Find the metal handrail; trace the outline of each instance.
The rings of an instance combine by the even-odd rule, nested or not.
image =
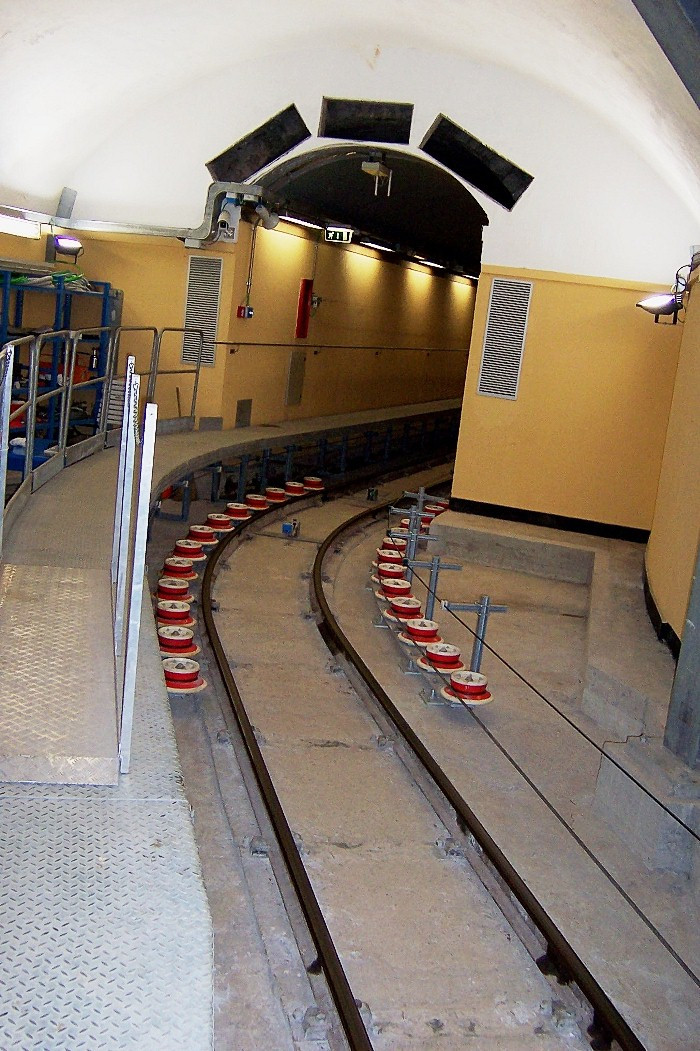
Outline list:
[[[204,331],[198,328],[188,327],[165,327],[159,330],[152,352],[146,398],[148,402],[154,402],[156,382],[158,375],[193,374],[195,378],[193,388],[190,416],[194,418],[204,346]],[[199,351],[196,364],[194,369],[179,369],[158,371],[159,362],[163,336],[167,333],[193,333],[199,337]]]

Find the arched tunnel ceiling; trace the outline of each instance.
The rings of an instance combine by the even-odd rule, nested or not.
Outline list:
[[[264,187],[267,198],[275,209],[320,222],[334,222],[352,227],[365,235],[406,253],[419,255],[457,270],[476,275],[480,269],[482,228],[488,224],[488,216],[472,195],[459,181],[432,162],[394,150],[385,150],[357,145],[337,145],[314,150],[280,163],[256,182]],[[375,179],[362,169],[362,162],[381,156],[383,164],[392,171],[390,193],[386,179],[379,182],[375,196]]]
[[[484,248],[491,262],[572,272],[662,280],[681,263],[689,242],[700,240],[700,118],[696,106],[631,0],[356,0],[350,5],[332,0],[139,0],[75,0],[68,6],[45,0],[22,4],[5,0],[0,41],[0,203],[52,212],[64,185],[77,190],[76,218],[185,227],[199,225],[210,178],[205,163],[294,100],[309,128],[316,128],[322,97],[391,99],[415,104],[414,130],[406,152],[418,154],[421,134],[441,112],[503,156],[514,158],[536,180],[511,215],[474,193],[490,216]],[[663,199],[665,218],[649,231],[638,221]],[[67,57],[80,68],[75,86],[59,79]]]

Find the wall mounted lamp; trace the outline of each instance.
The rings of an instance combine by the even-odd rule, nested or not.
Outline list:
[[[654,316],[655,323],[659,323],[659,318],[663,316],[672,317],[671,324],[676,325],[678,321],[678,315],[684,306],[684,297],[687,286],[688,280],[681,272],[686,269],[690,270],[690,263],[677,270],[674,285],[669,293],[659,293],[653,294],[636,303],[636,305]]]
[[[69,258],[75,263],[84,250],[83,246],[80,240],[71,236],[65,235],[54,235],[53,240],[53,244],[55,255],[60,255]]]

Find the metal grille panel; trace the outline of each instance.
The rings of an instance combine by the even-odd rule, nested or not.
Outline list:
[[[204,337],[202,353],[202,364],[213,366],[215,359],[215,344],[217,331],[223,258],[204,255],[189,256],[187,294],[184,327],[202,330]],[[198,359],[200,344],[199,337],[193,333],[186,333],[183,338],[182,362],[196,364]]]
[[[512,400],[517,398],[531,296],[533,286],[531,282],[498,278],[494,278],[491,290],[477,393]]]

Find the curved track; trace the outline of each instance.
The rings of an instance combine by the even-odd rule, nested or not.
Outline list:
[[[221,597],[222,614],[211,614],[211,590],[218,566],[230,543],[223,542],[209,561],[203,583],[203,607],[206,626],[256,778],[267,807],[350,1046],[358,1048],[400,1046],[416,1041],[431,1023],[442,1036],[441,1046],[461,1046],[465,1035],[460,1026],[472,1024],[483,1035],[479,1047],[528,1047],[531,1036],[542,1047],[587,1047],[575,1023],[576,1007],[571,1001],[564,1013],[565,1024],[552,1022],[552,996],[531,956],[546,956],[562,976],[575,981],[590,1003],[593,1012],[578,1011],[578,1022],[594,1020],[593,1046],[605,1047],[610,1035],[624,1048],[638,1049],[643,1046],[483,827],[472,810],[344,636],[324,594],[323,561],[343,533],[357,529],[381,515],[384,507],[376,505],[357,513],[364,502],[345,498],[315,509],[301,510],[301,502],[293,512],[302,522],[301,542],[285,540],[264,521],[252,522],[249,530],[258,535],[255,544],[245,546],[245,553],[262,544],[267,549],[262,564],[272,567],[267,575],[273,591],[260,597],[265,580],[247,590],[269,604],[272,633],[284,637],[286,646],[271,653],[260,652],[263,641],[237,637],[235,625],[232,636],[224,621],[238,619],[229,607],[230,584],[216,588]],[[418,886],[423,899],[412,902],[420,915],[444,907],[446,887],[440,885],[447,867],[444,854],[435,851],[435,843],[452,843],[452,856],[460,858],[459,870],[449,882],[449,894],[462,894],[470,882],[483,897],[483,882],[495,892],[500,908],[513,924],[504,926],[503,916],[494,908],[488,918],[493,928],[475,951],[483,957],[495,952],[515,959],[503,964],[509,976],[501,984],[490,974],[486,1000],[503,1002],[502,990],[506,987],[516,1010],[510,1012],[509,1021],[521,1014],[511,1033],[503,1023],[504,1012],[495,1027],[493,1018],[460,1018],[461,989],[452,997],[436,996],[446,1018],[407,1017],[398,982],[393,1005],[391,994],[376,988],[378,970],[392,958],[392,950],[374,946],[376,960],[355,961],[364,954],[351,921],[340,916],[343,895],[348,893],[341,878],[324,876],[322,854],[332,870],[340,852],[361,846],[343,833],[330,837],[321,832],[337,821],[338,793],[347,793],[349,781],[335,789],[328,785],[329,770],[346,766],[338,756],[350,749],[355,767],[353,776],[373,785],[371,791],[392,811],[394,820],[408,823],[401,836],[402,849],[409,840],[420,845],[420,859],[402,856],[400,864],[427,864]],[[287,572],[298,579],[311,576],[319,629],[334,655],[342,654],[358,672],[402,743],[398,750],[388,746],[380,724],[348,731],[348,711],[362,711],[367,718],[366,700],[353,691],[337,666],[328,667],[328,658],[317,652],[309,659],[288,627],[280,631],[279,610],[286,600],[276,568],[283,548],[302,556]],[[466,959],[453,959],[447,970],[440,968],[440,958],[459,951],[459,943],[472,935],[468,921],[461,936],[451,943],[446,929],[460,925],[459,910],[440,931],[432,961],[421,960],[421,968],[443,987],[450,970],[460,971],[467,988],[473,980],[467,969],[479,970]],[[488,871],[479,878],[464,862],[469,849],[454,849],[455,839],[448,833],[449,813],[455,814],[466,843],[478,843],[475,861],[478,870],[481,856],[486,858]],[[293,754],[292,735],[318,754],[334,754],[334,760],[309,775],[309,755]],[[328,716],[328,683],[334,678],[341,682],[342,713],[335,729]],[[311,826],[303,829],[301,847],[298,832],[310,800],[316,812],[327,796],[336,808],[327,819],[317,815]],[[298,594],[292,623],[287,612],[286,624],[315,626],[299,597],[309,587],[305,579]],[[291,785],[288,772],[294,767],[307,783],[300,796]],[[274,712],[283,712],[294,728],[287,741]],[[241,654],[252,650],[262,658],[241,672]],[[396,798],[389,799],[373,780],[378,769]],[[361,995],[376,1010],[373,1023],[357,1004]],[[324,683],[318,711],[310,678]],[[405,953],[412,942],[399,929],[397,950]],[[288,666],[291,661],[321,660],[318,668]],[[377,842],[364,852],[371,855],[367,865],[377,868]],[[317,717],[323,729],[322,739],[303,737],[314,729]],[[513,898],[524,908],[532,922],[524,927]],[[394,871],[391,893],[400,893],[402,877]],[[256,668],[266,667],[268,678],[256,679]],[[270,684],[275,681],[275,668],[279,687],[270,700]],[[238,653],[238,669],[231,669],[231,653]],[[525,956],[518,935],[529,945],[530,957]],[[389,944],[397,935],[388,930],[382,935]],[[387,834],[386,822],[380,823],[379,836]],[[290,689],[290,678],[298,678],[297,689]],[[410,752],[409,762],[394,752]],[[399,916],[399,926],[405,927],[406,915]],[[425,954],[425,930],[420,951]],[[517,984],[527,972],[523,988]],[[374,751],[367,763],[370,742]],[[408,879],[414,896],[417,886]],[[435,805],[434,791],[442,802]]]

